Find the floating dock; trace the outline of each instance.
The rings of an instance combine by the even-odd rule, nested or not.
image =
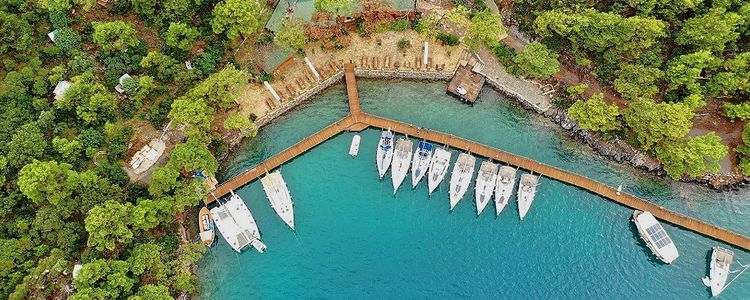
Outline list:
[[[459,98],[463,101],[470,103],[474,103],[476,100],[484,84],[485,80],[481,74],[473,71],[474,65],[467,63],[459,65],[455,73],[448,86],[447,92]]]
[[[617,190],[595,180],[521,156],[448,134],[389,119],[384,118],[361,112],[354,73],[354,67],[350,63],[344,67],[351,113],[339,121],[325,128],[256,166],[219,185],[213,193],[217,198],[229,194],[230,190],[236,189],[254,180],[265,173],[298,156],[340,133],[347,131],[360,131],[368,127],[389,128],[395,132],[406,134],[413,138],[429,140],[434,143],[448,145],[458,150],[469,151],[475,155],[516,166],[531,172],[575,186],[635,210],[649,211],[657,218],[692,231],[750,251],[750,238],[664,208],[656,204]],[[209,203],[215,200],[210,195],[205,201]]]

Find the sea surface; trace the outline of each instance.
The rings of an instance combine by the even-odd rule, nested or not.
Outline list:
[[[680,251],[680,258],[670,266],[658,262],[639,238],[631,220],[632,210],[585,191],[544,177],[526,220],[519,222],[516,203],[512,201],[497,219],[489,206],[480,217],[476,216],[472,186],[453,212],[449,214],[448,177],[431,197],[427,196],[426,179],[412,191],[409,176],[394,196],[390,175],[379,181],[374,157],[380,131],[372,129],[363,131],[359,157],[353,158],[347,154],[353,133],[343,133],[280,167],[294,200],[297,232],[292,232],[271,209],[258,180],[237,191],[254,214],[269,250],[262,255],[251,249],[237,255],[220,237],[200,265],[202,299],[428,299],[603,299],[710,299],[710,292],[699,280],[707,274],[711,246],[720,245],[735,250],[735,259],[750,265],[750,253],[671,225],[663,223]],[[476,104],[468,106],[445,94],[445,82],[383,81],[358,80],[364,111],[460,136],[585,175],[677,211],[750,236],[750,189],[719,193],[693,184],[676,183],[603,159],[569,137],[555,125],[489,89],[483,90]],[[227,180],[348,114],[344,84],[339,84],[264,127],[256,138],[246,141],[222,167],[221,179]],[[750,270],[729,286],[721,299],[750,299]]]

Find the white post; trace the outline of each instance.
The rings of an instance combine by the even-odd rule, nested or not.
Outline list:
[[[428,43],[426,40],[424,43],[424,50],[423,61],[423,65],[426,67],[428,64],[428,50],[429,48]]]
[[[280,97],[275,91],[271,85],[266,81],[263,82],[263,83],[266,88],[272,95],[276,101],[280,103],[281,102],[281,98]]]
[[[322,80],[321,79],[319,74],[311,62],[308,58],[309,57],[304,57],[304,60],[308,67],[312,72],[318,81]]]

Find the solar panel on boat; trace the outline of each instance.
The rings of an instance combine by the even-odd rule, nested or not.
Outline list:
[[[655,245],[660,249],[672,243],[671,239],[669,237],[666,233],[663,228],[660,224],[654,224],[646,229],[646,233],[650,236]]]

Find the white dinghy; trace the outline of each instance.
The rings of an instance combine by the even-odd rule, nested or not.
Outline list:
[[[264,190],[269,200],[270,205],[281,219],[294,231],[295,227],[294,212],[293,207],[294,207],[289,190],[280,172],[277,170],[261,178],[261,182]]]
[[[477,212],[477,216],[479,216],[491,200],[497,179],[498,165],[489,161],[483,161],[481,165],[476,179],[475,188],[475,199]]]
[[[710,276],[703,277],[702,280],[705,285],[711,289],[712,296],[715,297],[719,295],[724,289],[728,276],[731,272],[731,267],[734,255],[733,251],[715,245],[712,252],[710,266]]]
[[[390,166],[393,156],[393,134],[389,129],[383,131],[381,135],[376,153],[376,161],[379,174],[379,178],[382,179]]]
[[[396,143],[396,145],[393,157],[391,174],[394,191],[394,195],[405,178],[407,176],[412,157],[413,142],[407,138],[400,138]]]
[[[428,184],[429,196],[435,190],[444,179],[447,173],[447,172],[452,154],[450,151],[443,148],[437,148],[430,162],[428,180]]]
[[[507,205],[512,195],[513,190],[515,182],[516,174],[516,169],[509,166],[502,166],[499,171],[496,184],[495,196],[494,198],[495,204],[496,216],[500,214]]]
[[[528,212],[533,202],[535,197],[536,189],[538,178],[530,174],[522,174],[521,177],[517,193],[518,210],[519,212],[520,220],[523,220],[525,216]]]
[[[633,214],[633,220],[641,237],[657,258],[668,264],[670,264],[679,257],[678,250],[673,242],[662,226],[650,212],[645,212],[636,210]]]
[[[415,188],[427,172],[431,162],[433,145],[431,143],[424,141],[420,141],[414,155],[412,163],[412,178],[412,188]]]
[[[458,158],[451,173],[450,188],[449,194],[450,196],[450,210],[452,210],[462,198],[468,189],[473,175],[476,158],[467,153],[461,153]]]
[[[356,157],[358,154],[359,149],[360,145],[360,141],[361,139],[360,135],[357,134],[353,136],[349,151],[349,155],[353,156],[351,157]]]

